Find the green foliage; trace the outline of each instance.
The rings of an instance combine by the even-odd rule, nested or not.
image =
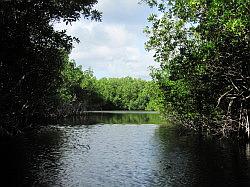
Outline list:
[[[72,114],[70,114],[70,111],[64,111],[63,113],[66,115],[76,115],[76,111],[81,112],[88,110],[100,110],[105,104],[105,103],[102,97],[98,92],[97,81],[96,77],[93,75],[93,71],[90,69],[83,71],[81,66],[77,66],[73,60],[69,60],[68,55],[65,55],[65,61],[64,68],[61,73],[62,81],[63,79],[61,86],[58,91],[60,99],[60,103],[59,107],[63,107],[67,106],[73,109]]]
[[[146,49],[155,51],[155,60],[160,63],[160,68],[153,70],[152,74],[155,81],[160,85],[163,92],[166,105],[166,112],[176,119],[190,125],[190,127],[197,129],[204,129],[225,135],[226,133],[237,132],[240,137],[245,130],[249,134],[249,121],[247,121],[249,115],[250,83],[249,43],[250,35],[250,19],[249,14],[250,0],[237,0],[233,1],[221,0],[170,0],[166,1],[162,0],[157,6],[161,11],[161,16],[151,15],[148,20],[153,24],[151,28],[147,27],[144,32],[149,36],[149,40],[146,44]],[[152,2],[149,0],[150,7]]]
[[[65,62],[63,70],[61,74],[62,74],[62,84],[59,90],[60,96],[62,100],[62,102],[70,102],[74,101],[79,100],[79,95],[77,99],[76,90],[78,89],[82,89],[90,92],[95,90],[95,87],[96,79],[93,74],[92,70],[88,69],[89,70],[82,71],[82,67],[80,66],[76,66],[76,65],[75,61],[71,60],[70,61],[67,54],[65,57]]]
[[[80,108],[79,110],[118,110],[116,109],[125,110],[161,110],[162,108],[163,96],[157,84],[151,81],[147,81],[133,78],[129,77],[121,78],[104,78],[97,80],[94,76],[92,70],[87,70],[83,71],[81,67],[77,67],[74,61],[69,60],[68,56],[65,54],[65,64],[62,74],[63,83],[59,89],[59,93],[62,106],[69,105]],[[78,111],[76,107],[73,111]]]
[[[112,103],[117,109],[134,110],[159,110],[161,93],[157,85],[150,81],[146,81],[129,77],[123,78],[105,78],[98,80],[97,87],[98,92],[102,95],[105,100]]]
[[[58,99],[57,95],[57,91],[61,83],[61,72],[64,65],[65,51],[68,52],[72,49],[72,42],[77,39],[66,35],[65,31],[55,31],[53,27],[53,22],[62,21],[69,23],[73,22],[79,19],[81,15],[86,18],[100,20],[100,13],[92,9],[97,0],[56,0],[40,0],[34,1],[18,0],[11,0],[9,1],[0,1],[0,96],[0,109],[1,127],[11,134],[24,129],[34,120],[49,115],[51,111],[57,103]]]

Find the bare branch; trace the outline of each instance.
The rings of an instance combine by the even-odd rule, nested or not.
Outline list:
[[[232,80],[230,78],[230,81],[236,90],[239,92],[239,91],[238,87],[234,84]]]
[[[222,98],[224,97],[234,89],[230,89],[230,90],[226,92],[222,95],[220,97],[217,102],[217,106],[215,107],[218,107]]]

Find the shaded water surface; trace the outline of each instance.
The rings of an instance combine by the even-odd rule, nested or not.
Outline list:
[[[250,186],[250,146],[240,146],[236,143],[222,142],[205,139],[189,134],[178,131],[172,127],[157,125],[162,122],[157,114],[151,113],[106,113],[93,113],[83,117],[66,120],[61,121],[59,125],[50,125],[40,130],[29,133],[11,140],[0,142],[1,149],[0,160],[1,168],[0,183],[9,186],[121,186],[230,186]]]

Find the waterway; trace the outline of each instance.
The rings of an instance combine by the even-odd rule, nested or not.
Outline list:
[[[161,186],[178,187],[185,186],[189,187],[194,186],[201,187],[205,186],[209,187],[214,186],[250,186],[250,149],[249,145],[241,145],[236,142],[224,141],[201,137],[192,133],[179,130],[168,124],[166,125],[157,113],[137,112],[99,112],[89,113],[81,117],[62,120],[56,124],[49,124],[42,128],[19,136],[10,140],[5,140],[0,142],[1,184],[5,184],[8,186],[66,186],[105,186],[109,187],[116,186]]]

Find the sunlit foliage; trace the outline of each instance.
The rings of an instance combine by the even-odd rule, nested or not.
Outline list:
[[[232,1],[222,0],[170,0],[154,1],[148,0],[150,6],[157,6],[160,12],[159,15],[151,15],[148,19],[153,25],[144,30],[149,39],[146,44],[146,48],[155,52],[155,60],[160,63],[160,68],[153,70],[152,74],[155,80],[160,84],[163,91],[166,105],[166,113],[173,118],[194,129],[205,130],[218,134],[228,135],[235,132],[239,137],[249,136],[250,80],[250,49],[249,45],[250,37],[250,14],[249,10],[250,4],[250,0],[236,0]]]

